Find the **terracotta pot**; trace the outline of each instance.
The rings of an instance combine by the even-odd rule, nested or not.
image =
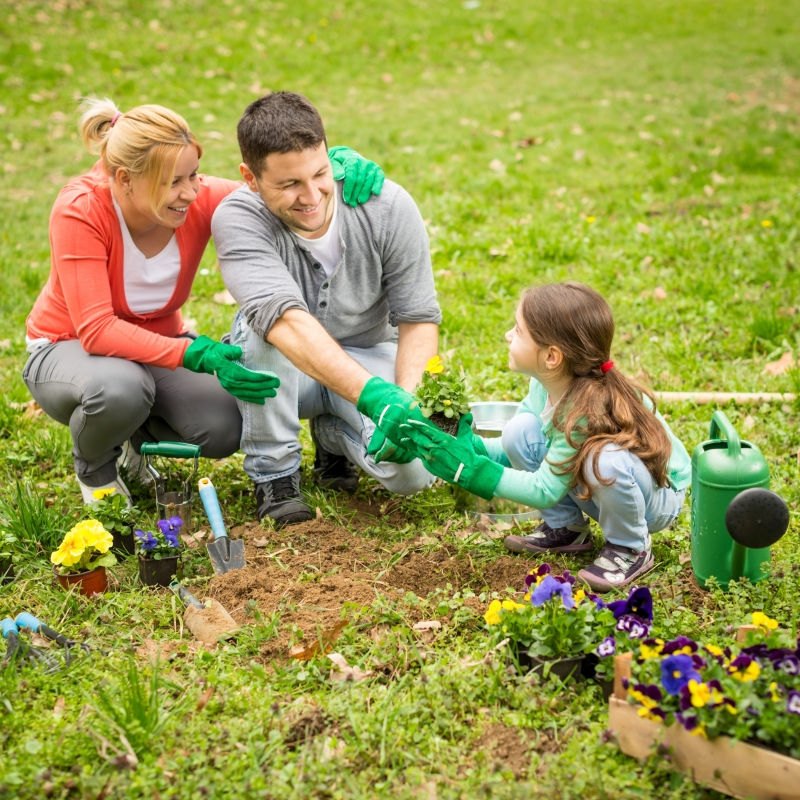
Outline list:
[[[54,571],[59,583],[63,588],[68,589],[75,585],[80,593],[85,596],[90,597],[104,593],[108,587],[107,576],[105,567],[100,566],[92,570],[84,572],[71,574],[61,574],[54,569]]]
[[[176,575],[178,571],[178,566],[179,556],[173,556],[160,559],[152,559],[144,558],[139,554],[139,577],[143,584],[149,586],[157,586],[168,587],[171,581]]]

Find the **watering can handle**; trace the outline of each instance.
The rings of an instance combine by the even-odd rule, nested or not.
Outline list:
[[[719,438],[718,434],[721,430],[728,442],[728,451],[731,456],[736,457],[741,456],[741,443],[738,434],[723,411],[715,410],[712,415],[709,438],[714,439]]]
[[[156,443],[142,443],[140,449],[141,455],[160,456],[175,458],[199,458],[201,451],[200,445],[179,442],[163,441]]]

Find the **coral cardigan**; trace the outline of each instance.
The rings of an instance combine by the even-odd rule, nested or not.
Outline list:
[[[27,319],[27,334],[31,339],[44,338],[55,341],[78,339],[86,353],[122,358],[172,369],[181,365],[189,341],[174,338],[187,330],[179,310],[188,298],[195,274],[210,237],[211,217],[218,203],[241,183],[200,175],[200,187],[196,200],[190,205],[185,221],[175,232],[181,260],[178,278],[171,297],[163,308],[145,315],[134,314],[128,307],[124,292],[124,244],[113,202],[107,174],[99,160],[88,173],[69,182],[60,192],[53,207],[50,218],[51,272]]]

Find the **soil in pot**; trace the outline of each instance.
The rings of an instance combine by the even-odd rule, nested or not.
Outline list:
[[[451,435],[456,436],[458,428],[459,418],[452,418],[446,417],[442,412],[435,412],[429,417],[430,421],[437,425],[443,431]]]
[[[139,577],[143,584],[149,586],[157,586],[168,587],[171,581],[177,574],[179,567],[179,556],[175,556],[159,559],[153,559],[143,558],[140,554],[139,559]]]

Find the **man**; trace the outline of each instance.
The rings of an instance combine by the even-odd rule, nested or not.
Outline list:
[[[333,179],[322,119],[308,100],[294,93],[277,91],[250,104],[239,121],[237,132],[243,162],[239,167],[246,186],[228,196],[213,215],[212,230],[225,285],[241,307],[233,324],[232,343],[243,348],[242,362],[252,369],[269,371],[279,376],[282,390],[268,408],[242,402],[244,469],[255,482],[258,518],[270,517],[278,527],[310,519],[312,515],[300,492],[300,418],[308,418],[316,450],[314,474],[320,485],[354,492],[358,482],[357,465],[391,491],[407,495],[431,485],[433,478],[411,452],[396,448],[373,424],[390,401],[411,408],[413,391],[429,358],[437,353],[441,312],[436,299],[427,234],[419,211],[407,191],[387,180],[380,194],[357,208],[342,203],[340,182]]]

